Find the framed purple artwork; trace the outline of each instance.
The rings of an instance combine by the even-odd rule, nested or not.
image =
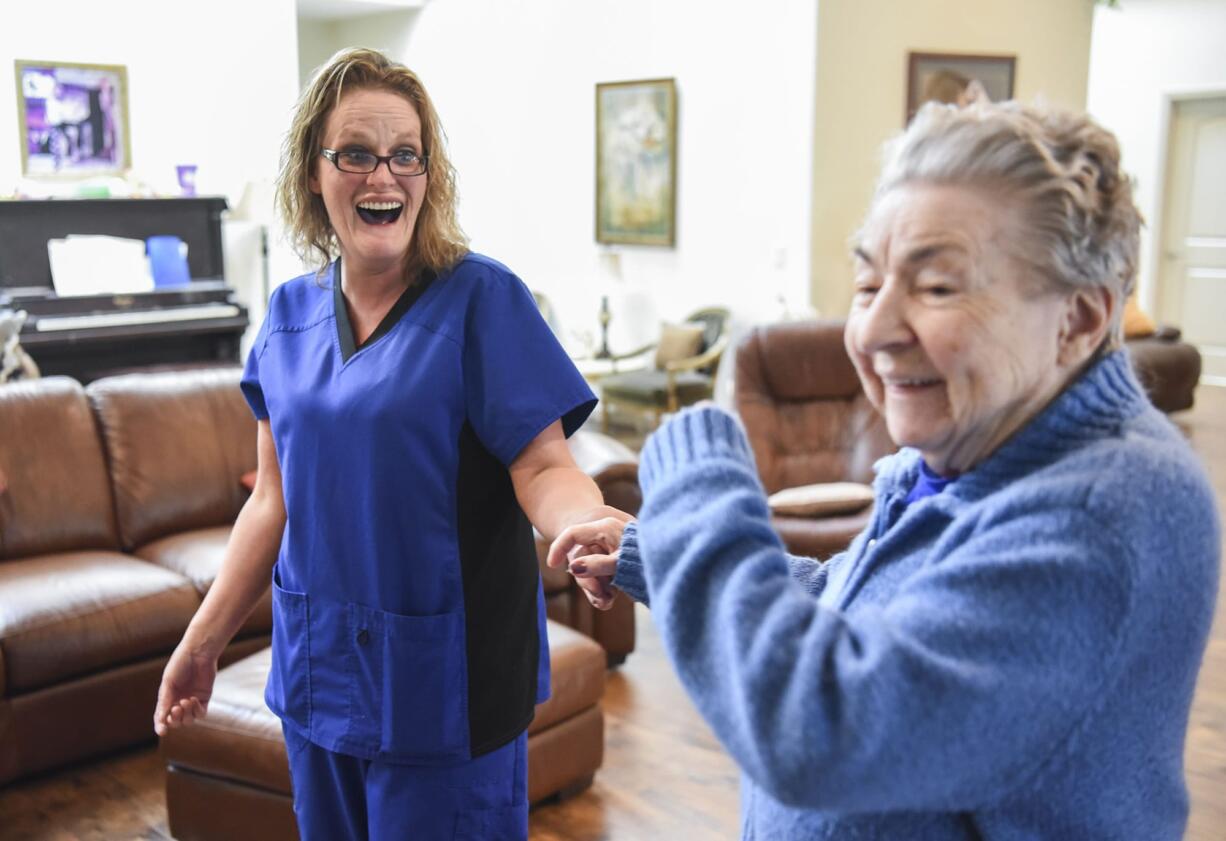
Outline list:
[[[23,174],[28,177],[82,177],[123,173],[131,166],[127,96],[126,67],[119,65],[95,65],[48,61],[16,60],[18,121]]]

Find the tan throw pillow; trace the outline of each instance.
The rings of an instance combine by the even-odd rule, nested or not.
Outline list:
[[[1134,294],[1127,299],[1123,315],[1123,331],[1126,339],[1139,338],[1154,335],[1156,328],[1154,321],[1141,309]]]
[[[855,513],[871,505],[874,499],[872,488],[864,484],[849,482],[814,484],[784,489],[769,496],[768,501],[772,514],[795,517],[815,517]]]
[[[660,340],[657,346],[655,358],[655,367],[662,370],[669,363],[697,355],[702,347],[703,327],[698,324],[672,324],[667,322],[662,324]]]

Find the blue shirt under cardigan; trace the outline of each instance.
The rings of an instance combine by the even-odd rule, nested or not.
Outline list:
[[[1122,351],[1107,356],[987,459],[940,493],[905,505],[918,471],[919,453],[906,449],[879,462],[873,520],[847,550],[824,565],[786,554],[775,534],[748,444],[735,419],[712,407],[684,412],[650,438],[641,456],[642,512],[623,537],[616,585],[651,606],[669,656],[696,705],[742,769],[743,835],[750,839],[1146,839],[1181,839],[1188,812],[1182,757],[1190,702],[1212,615],[1218,581],[1220,526],[1212,492],[1198,461],[1176,429],[1148,403]]]

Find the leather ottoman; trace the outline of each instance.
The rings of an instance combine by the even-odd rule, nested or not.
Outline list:
[[[167,767],[166,790],[169,830],[178,841],[272,841],[298,838],[292,807],[291,786],[280,722],[263,703],[263,691],[270,663],[270,649],[266,648],[220,671],[207,718],[191,727],[170,731],[160,744]],[[582,634],[551,621],[548,625],[552,679],[552,698],[537,707],[535,718],[529,728],[529,801],[534,804],[554,796],[567,797],[588,787],[603,758],[603,717],[598,703],[604,689],[606,658],[602,647]]]

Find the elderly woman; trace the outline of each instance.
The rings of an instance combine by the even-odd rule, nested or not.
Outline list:
[[[734,419],[709,406],[681,414],[652,437],[640,459],[644,502],[638,522],[599,521],[566,530],[552,548],[550,562],[560,565],[583,544],[620,545],[620,558],[593,553],[571,559],[571,570],[599,594],[611,583],[650,605],[669,654],[695,704],[743,770],[744,837],[759,839],[1179,839],[1189,811],[1181,760],[1190,701],[1211,618],[1218,576],[1219,530],[1213,497],[1198,461],[1173,426],[1149,404],[1120,346],[1119,311],[1133,283],[1140,220],[1111,135],[1083,117],[1010,105],[926,106],[893,147],[855,251],[855,291],[845,339],[864,386],[901,450],[878,464],[874,517],[848,550],[824,564],[787,555],[769,526],[769,512],[744,435]]]
[[[272,581],[274,618],[271,668],[265,698],[284,726],[300,834],[303,839],[526,839],[526,727],[549,690],[549,662],[532,526],[547,535],[609,513],[594,482],[575,466],[565,439],[590,412],[596,400],[542,319],[528,290],[505,266],[470,252],[456,222],[454,179],[435,108],[416,74],[375,51],[356,49],[337,54],[303,94],[290,131],[278,191],[283,214],[302,251],[320,257],[321,268],[277,288],[241,379],[242,389],[258,421],[258,480],[237,520],[220,572],[165,670],[155,713],[156,730],[187,725],[206,714],[219,654]]]

